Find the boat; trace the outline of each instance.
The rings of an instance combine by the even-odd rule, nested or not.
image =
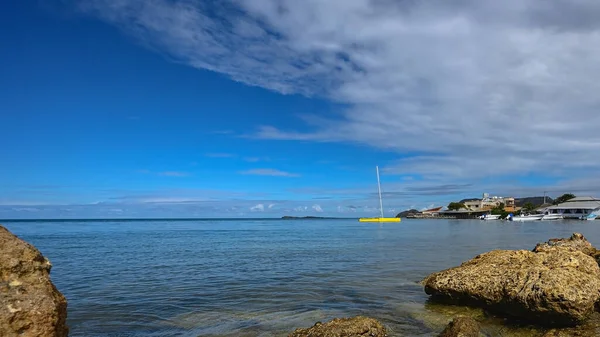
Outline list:
[[[596,220],[598,218],[599,214],[593,213],[590,214],[586,216],[582,217],[582,220]]]
[[[515,217],[511,214],[508,218],[509,221],[522,222],[536,221],[540,221],[544,215],[542,214],[522,215]]]
[[[565,218],[560,214],[546,214],[540,219],[543,221],[558,220],[562,220]]]
[[[501,215],[485,214],[480,217],[481,220],[500,220]]]
[[[376,223],[395,222],[400,222],[401,220],[399,217],[389,218],[384,217],[383,207],[382,200],[380,183],[379,172],[378,166],[376,166],[376,172],[377,178],[378,190],[380,209],[380,217],[372,218],[359,218],[359,222],[372,222]]]
[[[545,210],[549,213],[562,215],[566,219],[587,219],[588,215],[593,214],[600,215],[600,199],[592,197],[577,197],[570,199],[563,203],[549,207]]]

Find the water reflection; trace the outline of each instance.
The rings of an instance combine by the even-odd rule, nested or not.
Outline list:
[[[475,309],[430,304],[418,282],[430,273],[454,266],[478,254],[494,249],[532,249],[536,243],[552,237],[568,237],[575,231],[582,232],[592,243],[600,245],[600,227],[593,221],[514,223],[482,221],[432,220],[406,220],[399,224],[372,225],[359,223],[355,220],[233,221],[167,221],[6,223],[7,228],[37,246],[53,262],[52,278],[69,301],[69,324],[73,336],[283,336],[298,327],[306,327],[336,317],[361,314],[379,318],[390,328],[392,336],[435,336],[453,316],[460,314],[473,315],[484,321],[486,332],[493,336],[534,336],[542,333],[529,327],[505,327],[503,322]]]

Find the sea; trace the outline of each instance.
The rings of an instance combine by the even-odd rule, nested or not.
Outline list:
[[[388,327],[390,336],[436,336],[455,314],[483,315],[487,332],[493,336],[530,336],[540,332],[532,327],[507,327],[499,320],[469,308],[447,306],[431,303],[418,282],[431,273],[455,266],[479,254],[495,249],[532,249],[536,243],[557,237],[568,237],[574,232],[581,232],[595,245],[600,246],[600,221],[561,221],[516,223],[499,221],[403,219],[400,223],[360,223],[355,219],[280,220],[276,219],[188,219],[170,220],[5,221],[0,223],[23,239],[35,245],[52,263],[51,279],[68,300],[68,322],[71,336],[215,336],[285,336],[296,328],[305,327],[337,317],[364,315],[376,318]]]

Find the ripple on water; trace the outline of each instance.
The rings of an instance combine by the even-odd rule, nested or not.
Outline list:
[[[37,246],[53,263],[52,279],[68,299],[71,336],[284,336],[295,328],[312,326],[315,322],[361,314],[378,318],[391,329],[391,336],[435,336],[454,315],[474,315],[482,320],[484,328],[491,336],[537,336],[540,332],[532,328],[504,326],[501,321],[474,309],[431,304],[418,282],[428,274],[460,264],[478,254],[494,249],[531,249],[538,242],[554,237],[565,237],[576,231],[583,233],[591,242],[600,245],[600,227],[593,222],[563,222],[522,224],[488,223],[479,221],[417,220],[390,225],[364,225],[353,220],[275,221],[161,221],[51,222],[5,223],[8,229]]]

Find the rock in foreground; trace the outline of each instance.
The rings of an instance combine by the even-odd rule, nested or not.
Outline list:
[[[581,251],[581,252],[594,258],[598,262],[600,262],[600,251],[593,246],[582,234],[578,233],[573,233],[570,238],[559,238],[551,239],[546,242],[537,244],[533,251],[534,252],[541,252],[558,247]]]
[[[297,329],[287,337],[381,337],[386,336],[386,330],[384,326],[375,319],[361,316],[357,316],[352,318],[337,318],[325,323],[317,322],[313,327],[304,329]]]
[[[437,299],[457,304],[464,304],[478,306],[503,315],[545,325],[576,325],[585,320],[595,310],[595,304],[600,298],[600,268],[594,259],[580,251],[561,247],[552,247],[539,252],[498,250],[482,254],[456,267],[432,274],[423,280],[426,293]]]
[[[65,298],[51,282],[49,276],[51,264],[36,248],[15,236],[4,227],[0,226],[0,336],[7,337],[17,336],[22,337],[67,337],[68,329],[66,325],[67,309],[67,303]]]
[[[439,336],[440,337],[480,337],[480,326],[477,321],[470,317],[458,317],[452,320]]]

